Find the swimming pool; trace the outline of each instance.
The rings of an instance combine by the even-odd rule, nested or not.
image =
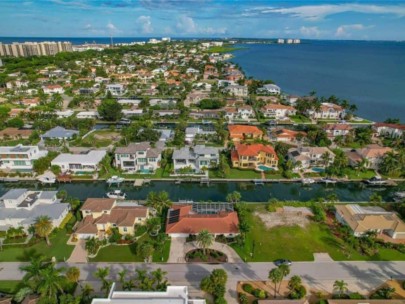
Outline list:
[[[313,167],[311,170],[314,172],[320,173],[325,171],[325,169],[321,167]]]
[[[263,165],[259,165],[257,168],[262,171],[269,171],[274,170],[273,168]]]

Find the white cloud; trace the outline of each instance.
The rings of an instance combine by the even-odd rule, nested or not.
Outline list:
[[[180,31],[187,33],[195,33],[197,32],[197,28],[195,23],[193,19],[190,17],[184,15],[180,15],[182,16],[179,16],[176,26],[176,28]]]
[[[338,37],[350,37],[351,35],[351,31],[359,31],[371,28],[374,26],[365,26],[362,24],[351,24],[349,25],[342,25],[338,27],[335,33],[335,36]]]
[[[314,26],[310,27],[302,26],[300,29],[300,33],[305,36],[310,37],[319,37],[321,33],[321,31],[317,28],[319,27]]]
[[[289,7],[280,8],[274,7],[258,7],[246,10],[241,16],[256,16],[262,14],[274,14],[274,13],[290,15],[307,20],[314,21],[322,19],[328,16],[341,13],[352,12],[368,14],[389,14],[401,17],[405,16],[405,5],[383,5],[361,4],[324,4],[320,5],[312,5]]]
[[[107,27],[107,28],[111,34],[116,33],[118,33],[122,31],[120,30],[111,22],[109,22],[106,27]]]
[[[149,34],[153,32],[154,30],[152,24],[151,17],[149,16],[141,16],[137,18],[136,23],[140,25],[141,26],[141,30],[143,34]]]

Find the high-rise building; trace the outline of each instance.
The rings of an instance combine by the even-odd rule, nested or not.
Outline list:
[[[62,42],[29,42],[19,43],[15,42],[11,44],[4,44],[0,43],[0,56],[22,57],[37,56],[47,56],[54,55],[60,52],[69,52],[73,51],[71,42]]]

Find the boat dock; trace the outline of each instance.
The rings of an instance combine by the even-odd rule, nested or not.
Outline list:
[[[151,180],[149,179],[135,179],[133,186],[136,187],[141,187],[145,184],[150,184],[151,182]]]

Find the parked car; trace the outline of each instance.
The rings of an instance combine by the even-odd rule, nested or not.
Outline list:
[[[274,264],[277,266],[286,265],[291,266],[292,264],[292,262],[290,260],[286,259],[278,259],[274,261]]]

